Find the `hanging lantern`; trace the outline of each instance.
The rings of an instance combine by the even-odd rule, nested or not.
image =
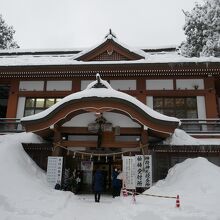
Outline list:
[[[90,157],[90,161],[92,161],[93,155],[91,153]]]
[[[115,161],[115,156],[117,155],[113,154],[113,161]]]
[[[106,155],[106,164],[108,161],[108,157]]]
[[[98,161],[100,161],[100,155],[98,155]]]

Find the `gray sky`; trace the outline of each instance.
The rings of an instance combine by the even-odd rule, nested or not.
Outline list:
[[[190,11],[195,6],[195,0],[6,0],[0,0],[0,12],[8,24],[13,26],[16,31],[15,38],[21,48],[25,49],[30,48],[80,48],[93,46],[101,41],[110,28],[111,28],[118,38],[118,40],[130,46],[139,47],[156,46],[177,45],[185,39],[184,33],[182,29],[185,22],[185,18],[182,9]],[[199,4],[204,0],[196,0]]]

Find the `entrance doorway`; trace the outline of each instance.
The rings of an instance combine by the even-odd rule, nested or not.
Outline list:
[[[1,93],[0,100],[0,118],[6,118],[7,111],[8,97],[9,97],[10,85],[8,84],[0,84],[0,95]]]
[[[68,187],[75,193],[76,193],[74,186],[75,183],[74,178],[77,178],[79,175],[81,180],[80,185],[77,191],[78,194],[87,193],[93,193],[93,177],[95,173],[95,172],[98,168],[102,171],[104,178],[104,188],[103,193],[110,194],[112,193],[112,173],[115,168],[122,170],[122,162],[121,158],[114,161],[112,157],[108,157],[108,160],[104,157],[99,158],[95,156],[92,160],[88,160],[80,158],[74,158],[74,160],[71,156],[67,156],[65,159],[65,170],[68,171],[69,178],[73,180],[69,181],[73,184],[72,188]]]

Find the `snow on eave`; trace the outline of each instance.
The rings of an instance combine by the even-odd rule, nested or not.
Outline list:
[[[84,48],[47,48],[39,49],[35,48],[31,49],[23,49],[19,48],[15,49],[14,48],[12,49],[0,49],[0,57],[3,54],[8,54],[10,56],[12,54],[23,54],[40,53],[44,54],[43,53],[47,54],[48,53],[64,53],[69,52],[78,53],[86,49]]]
[[[184,131],[180,129],[175,129],[174,133],[169,137],[165,140],[164,139],[163,144],[168,145],[183,146],[200,145],[220,145],[220,139],[214,139],[209,138],[205,139],[199,139],[192,137]]]
[[[135,98],[127,94],[113,89],[107,81],[101,80],[101,83],[107,87],[105,88],[93,88],[93,87],[96,83],[96,81],[93,82],[89,84],[85,90],[76,93],[70,94],[72,95],[67,96],[60,101],[44,111],[37,114],[31,116],[23,117],[21,120],[21,122],[36,120],[42,119],[48,115],[60,106],[67,102],[71,101],[72,100],[77,100],[88,97],[110,98],[114,98],[126,100],[126,101],[130,102],[144,111],[145,113],[158,120],[164,121],[175,122],[179,124],[180,124],[180,120],[174,117],[171,117],[163,115],[155,111],[144,104]]]
[[[145,53],[145,59],[126,61],[91,61],[87,62],[74,60],[73,58],[77,54],[61,54],[55,55],[49,54],[33,55],[35,54],[24,55],[18,54],[12,55],[4,55],[4,56],[0,54],[0,66],[6,66],[4,67],[15,66],[41,66],[48,65],[46,66],[67,65],[104,65],[108,64],[113,65],[122,64],[126,65],[133,64],[168,64],[200,63],[220,63],[220,57],[199,57],[201,58],[196,57],[190,58],[184,57],[175,52],[152,53],[148,52],[149,53]]]

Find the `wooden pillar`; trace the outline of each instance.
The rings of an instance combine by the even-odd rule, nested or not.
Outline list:
[[[137,86],[136,84],[137,92],[137,99],[143,103],[146,104],[146,79],[144,78],[138,78],[137,81]]]
[[[77,92],[81,90],[81,80],[77,78],[73,80],[72,81],[72,92]]]
[[[15,80],[11,82],[9,96],[7,106],[8,106],[7,109],[6,118],[16,118],[17,108],[18,101],[19,85],[19,81],[17,80]]]
[[[62,148],[59,146],[61,142],[62,138],[60,130],[58,126],[56,125],[54,125],[54,130],[53,145],[54,149],[52,153],[52,156],[61,156],[62,154]]]
[[[140,143],[140,147],[143,155],[149,154],[148,153],[148,142],[149,138],[148,135],[148,131],[143,129],[141,133]]]
[[[206,117],[209,118],[217,118],[218,116],[217,98],[216,97],[215,85],[214,78],[212,77],[210,77],[204,80],[205,84],[205,88],[207,92],[206,91],[205,97],[206,113]]]

